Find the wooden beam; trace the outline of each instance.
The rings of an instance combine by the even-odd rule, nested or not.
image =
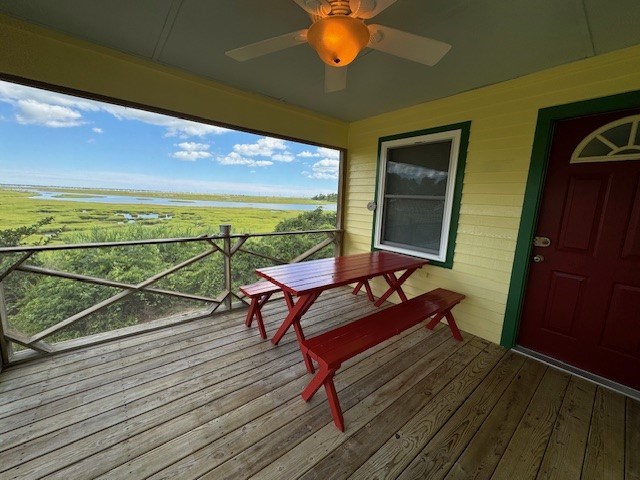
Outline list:
[[[16,268],[20,271],[39,274],[61,278],[76,280],[81,282],[110,287],[126,289],[136,289],[136,285],[99,278],[44,268],[31,265],[23,265]],[[151,288],[141,288],[140,291],[195,300],[209,302],[214,302],[215,298],[206,297],[163,289]]]
[[[126,291],[121,292],[68,318],[49,328],[31,337],[29,343],[29,345],[39,341],[87,316],[100,310],[161,279],[168,275],[208,256],[216,251],[214,248],[201,253],[184,261],[179,264],[153,276],[141,283]]]

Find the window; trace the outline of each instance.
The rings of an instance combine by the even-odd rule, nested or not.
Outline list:
[[[453,259],[453,248],[457,226],[460,199],[470,124],[468,122],[435,129],[382,138],[379,142],[379,155],[376,217],[373,244],[374,248],[409,254],[431,260],[434,264],[451,268]]]
[[[637,160],[640,156],[640,115],[634,115],[614,121],[596,130],[581,141],[574,151],[570,160],[570,164],[612,161]]]

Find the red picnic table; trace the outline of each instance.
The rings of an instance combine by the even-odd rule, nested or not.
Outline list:
[[[382,276],[390,288],[374,303],[378,307],[396,291],[403,302],[408,300],[402,289],[402,285],[411,274],[429,262],[426,260],[390,252],[377,251],[376,252],[344,256],[257,269],[256,273],[281,288],[289,307],[289,313],[271,340],[276,345],[293,324],[300,345],[305,339],[299,321],[323,291],[353,283],[357,284],[353,293],[357,293],[364,285],[370,300],[374,301],[368,281],[376,277]],[[311,372],[313,367],[308,364],[308,359],[305,355],[305,363]],[[401,271],[405,272],[397,278],[396,273]],[[295,303],[293,297],[298,297]]]

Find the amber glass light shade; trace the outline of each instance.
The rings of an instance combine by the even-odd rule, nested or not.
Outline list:
[[[370,35],[369,31],[362,21],[352,17],[344,16],[328,16],[317,21],[308,29],[307,40],[326,64],[336,67],[345,66],[352,62],[369,41]]]

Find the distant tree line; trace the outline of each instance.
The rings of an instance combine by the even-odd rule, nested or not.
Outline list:
[[[28,263],[41,267],[131,284],[136,284],[185,260],[209,248],[209,243],[198,242],[78,249],[42,252],[32,256]],[[48,276],[14,271],[2,281],[10,326],[31,336],[63,320],[122,291],[118,288],[101,286]],[[59,331],[46,340],[52,342],[81,337],[141,323],[173,314],[199,310],[208,306],[201,302],[144,292],[137,292]],[[304,234],[298,235],[250,238],[242,247],[263,257],[239,251],[232,258],[233,288],[257,281],[254,269],[271,264],[264,256],[276,258],[284,262],[291,260],[326,238],[326,234]],[[214,253],[208,257],[162,279],[152,287],[214,298],[225,289],[222,254]],[[162,238],[193,237],[208,233],[205,229],[176,229],[167,224],[150,226],[131,224],[118,229],[95,229],[87,233],[76,233],[68,243],[98,243]],[[331,229],[336,226],[336,212],[324,212],[320,206],[315,210],[301,213],[297,217],[281,221],[275,228],[276,232]],[[16,246],[53,220],[49,217],[31,226],[8,230],[0,230],[0,246]],[[0,259],[0,274],[19,258],[21,254],[1,254]],[[334,253],[330,244],[312,258],[330,257]]]
[[[338,196],[338,194],[336,193],[323,194],[321,193],[311,198],[314,200],[337,202]]]

